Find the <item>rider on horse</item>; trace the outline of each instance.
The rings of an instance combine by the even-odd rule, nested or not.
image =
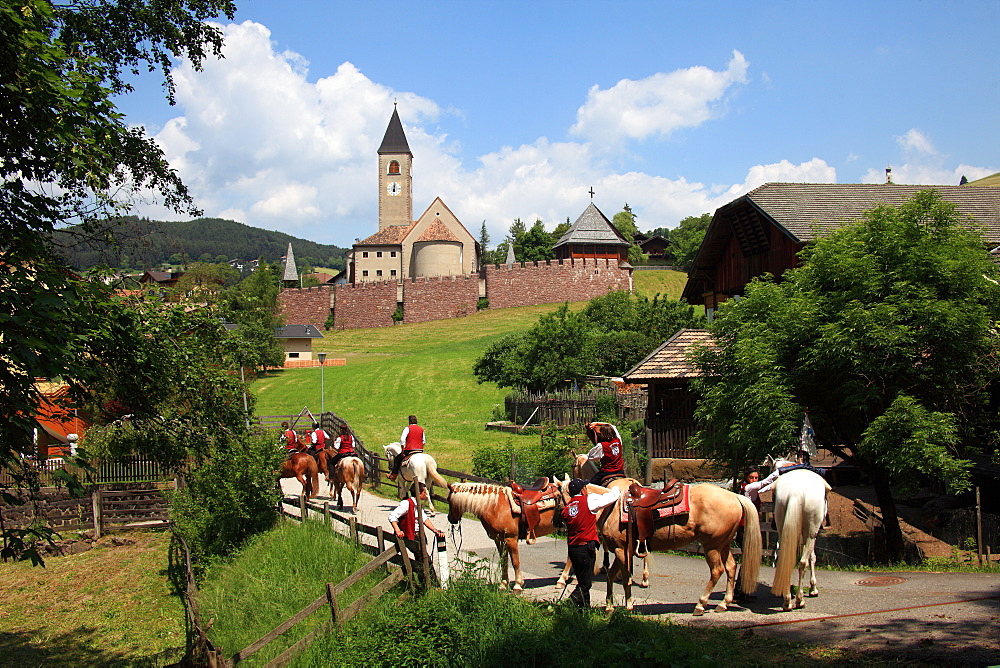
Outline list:
[[[617,429],[614,425],[603,423],[591,423],[586,426],[588,434],[595,445],[588,453],[588,459],[593,461],[600,460],[598,471],[590,482],[597,485],[606,486],[608,481],[625,476],[622,441]]]
[[[404,459],[417,452],[422,452],[425,444],[425,436],[424,429],[417,424],[417,419],[415,415],[408,416],[408,426],[404,428],[400,438],[400,443],[402,446],[402,451],[395,458],[389,477],[389,479],[394,481],[399,473],[400,467]]]
[[[338,462],[345,458],[349,457],[356,456],[354,449],[354,439],[347,424],[342,424],[340,428],[340,434],[334,442],[334,447],[337,453],[330,462],[329,467],[331,474],[336,468]]]
[[[311,446],[308,452],[315,457],[322,451],[325,449],[326,441],[328,437],[325,431],[320,426],[319,422],[313,422],[313,426],[310,439],[311,441]]]
[[[283,421],[282,424],[283,432],[282,437],[284,441],[286,452],[289,456],[298,451],[299,444],[296,432],[292,429],[287,421]]]

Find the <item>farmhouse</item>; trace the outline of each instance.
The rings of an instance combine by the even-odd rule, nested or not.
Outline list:
[[[864,212],[878,205],[898,206],[919,191],[933,188],[982,230],[984,242],[991,249],[1000,246],[1000,188],[959,186],[921,186],[886,184],[836,184],[768,183],[719,208],[714,215],[690,271],[682,296],[688,303],[704,305],[710,314],[720,303],[731,297],[743,294],[746,285],[755,277],[768,273],[779,276],[787,269],[798,266],[797,253],[819,236],[846,223],[861,219]]]

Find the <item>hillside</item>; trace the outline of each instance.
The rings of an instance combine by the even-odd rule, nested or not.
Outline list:
[[[270,262],[279,261],[286,253],[288,244],[292,243],[297,266],[320,265],[343,269],[345,249],[332,245],[320,244],[280,232],[251,227],[234,221],[216,218],[204,218],[188,221],[157,221],[126,216],[111,224],[110,235],[120,246],[114,247],[102,240],[80,240],[78,225],[55,232],[55,240],[73,267],[83,271],[102,263],[116,268],[144,270],[158,267],[166,263],[177,264],[207,259],[211,261],[235,259],[250,260],[262,258]]]

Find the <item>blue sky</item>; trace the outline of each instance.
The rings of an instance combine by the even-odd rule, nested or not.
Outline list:
[[[320,242],[346,246],[377,231],[377,149],[396,100],[414,158],[414,218],[439,195],[476,237],[484,220],[495,246],[517,216],[529,223],[540,217],[548,229],[583,212],[595,188],[594,202],[610,217],[627,202],[637,214],[640,229],[676,226],[683,217],[711,211],[767,181],[883,183],[887,164],[896,183],[953,185],[1000,171],[1000,85],[995,73],[1000,59],[1000,2],[543,2],[359,2],[254,0],[240,3],[235,23],[226,24],[226,57],[194,73],[186,63],[177,63],[178,105],[169,107],[151,78],[119,103],[129,120],[156,137],[206,213]],[[177,217],[148,201],[135,211],[161,220]]]

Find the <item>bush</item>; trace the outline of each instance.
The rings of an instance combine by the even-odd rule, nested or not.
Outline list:
[[[184,539],[195,560],[211,559],[226,555],[244,544],[250,537],[273,527],[278,517],[277,507],[281,494],[276,484],[276,474],[284,454],[268,436],[260,435],[241,441],[235,439],[223,440],[216,444],[213,452],[185,477],[186,484],[171,495],[171,519],[176,533]]]
[[[404,313],[403,306],[399,305],[392,315],[392,320],[396,323],[403,321],[404,317]]]
[[[329,330],[334,329],[335,325],[335,315],[332,311],[327,317],[324,323],[324,329]]]
[[[489,308],[489,300],[486,298],[479,298],[476,306],[477,310],[483,310]]]
[[[472,451],[472,474],[500,481],[508,481],[511,476],[511,457],[514,456],[514,480],[523,485],[530,484],[541,476],[556,477],[570,472],[571,461],[568,452],[576,445],[569,434],[580,431],[578,427],[562,430],[550,424],[545,427],[544,441],[538,437],[538,429],[530,429],[522,432],[523,442],[512,445],[490,446],[481,446]]]

